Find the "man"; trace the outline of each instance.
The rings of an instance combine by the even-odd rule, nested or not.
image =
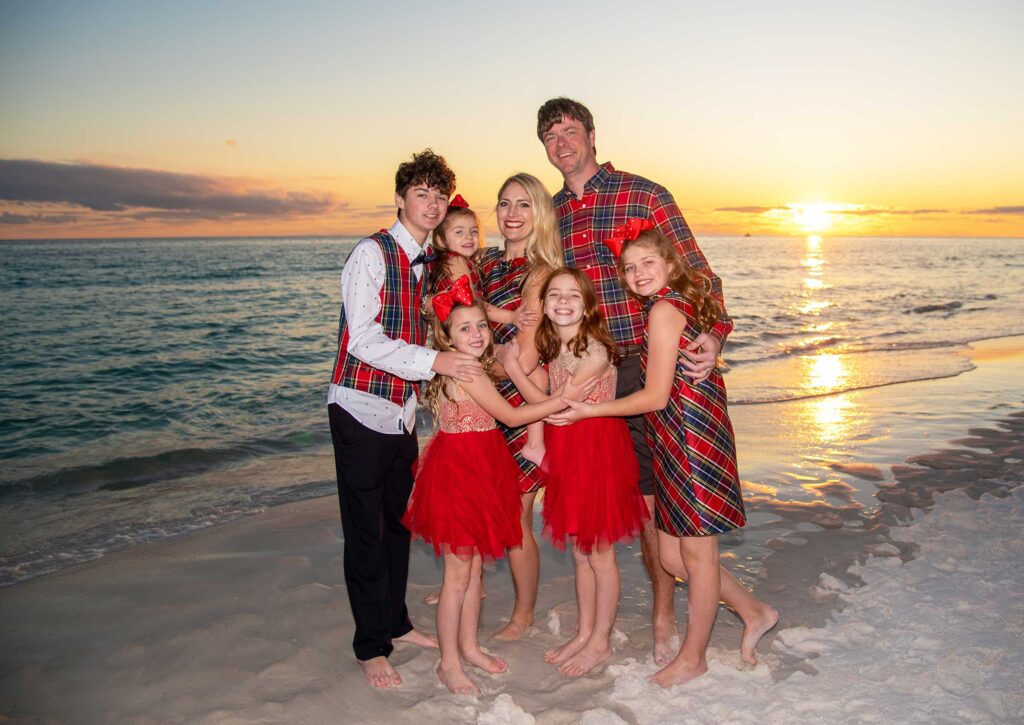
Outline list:
[[[418,456],[415,422],[417,381],[431,379],[436,372],[469,381],[483,369],[474,356],[456,352],[439,352],[425,347],[425,325],[419,313],[427,278],[425,267],[427,235],[443,221],[456,178],[443,158],[427,150],[397,168],[395,188],[396,224],[358,242],[346,261],[341,276],[343,304],[340,322],[339,347],[328,395],[328,409],[335,455],[344,542],[344,576],[356,627],[353,643],[355,654],[371,686],[382,688],[401,684],[401,678],[387,659],[396,641],[437,648],[436,640],[413,629],[405,602],[411,536],[401,522],[413,485],[412,466]]]
[[[639,176],[617,170],[609,163],[599,164],[596,159],[595,130],[592,114],[582,103],[566,98],[553,98],[539,108],[537,132],[551,164],[561,172],[565,186],[554,196],[566,264],[583,270],[594,283],[606,321],[623,357],[619,367],[616,397],[622,397],[640,389],[640,349],[644,332],[644,318],[639,304],[625,293],[619,281],[613,257],[603,241],[630,218],[651,219],[674,244],[691,267],[701,271],[711,280],[713,296],[723,305],[722,318],[712,331],[702,334],[687,347],[689,375],[696,383],[709,376],[733,323],[724,309],[720,278],[713,274],[671,194],[663,187]],[[650,451],[645,440],[643,415],[627,419],[641,471],[640,487],[652,516],[641,534],[642,556],[654,589],[653,622],[655,663],[665,666],[675,657],[673,640],[677,635],[673,603],[674,579],[659,565],[657,535],[653,522],[654,490]]]

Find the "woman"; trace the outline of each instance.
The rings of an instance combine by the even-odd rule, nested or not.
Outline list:
[[[561,241],[557,229],[557,219],[552,198],[540,180],[529,174],[519,173],[506,180],[499,191],[496,213],[499,228],[504,238],[504,249],[487,248],[481,261],[482,293],[487,302],[497,308],[516,312],[518,324],[494,324],[494,343],[503,344],[515,338],[522,351],[521,363],[528,371],[537,365],[538,357],[533,338],[535,322],[539,317],[541,306],[539,291],[552,270],[563,265]],[[528,442],[527,427],[509,428],[500,426],[520,470],[522,547],[508,551],[515,590],[515,605],[509,623],[494,635],[495,640],[517,640],[533,622],[539,574],[539,550],[533,531],[533,502],[542,483],[542,475],[537,466],[523,454]],[[498,384],[499,392],[515,407],[526,402],[511,382],[506,380]]]

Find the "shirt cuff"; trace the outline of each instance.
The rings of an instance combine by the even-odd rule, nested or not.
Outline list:
[[[719,340],[720,346],[720,353],[725,344],[726,339],[733,329],[733,325],[731,321],[727,321],[719,320],[709,332],[708,334]]]
[[[432,380],[436,373],[431,369],[439,351],[424,347],[419,347],[415,354],[414,361],[415,368],[422,372],[422,380]]]

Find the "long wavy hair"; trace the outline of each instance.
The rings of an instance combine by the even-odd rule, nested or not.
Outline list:
[[[456,304],[446,320],[442,323],[431,309],[428,318],[430,322],[432,335],[431,345],[436,350],[443,352],[455,350],[451,340],[450,333],[452,314],[459,309],[469,307],[477,308],[486,317],[486,310],[481,299],[474,299],[470,305]],[[425,385],[424,398],[434,418],[435,427],[439,422],[439,413],[442,396],[452,402],[451,392],[452,378],[442,375],[436,375]],[[486,374],[497,383],[498,378],[495,372],[497,362],[494,351],[493,336],[491,336],[480,360]],[[491,335],[489,325],[486,332]]]
[[[428,288],[431,292],[435,291],[444,279],[452,276],[451,267],[451,259],[458,255],[449,249],[446,232],[454,220],[460,217],[471,217],[478,229],[482,229],[478,215],[469,208],[460,207],[449,210],[441,224],[434,231],[431,245],[439,256],[430,266],[428,281]],[[467,263],[472,273],[476,270],[478,261],[482,250],[478,249],[471,257],[467,258]]]
[[[540,180],[534,176],[526,173],[518,173],[505,180],[498,192],[498,200],[511,183],[517,183],[522,186],[531,200],[533,212],[533,229],[526,241],[527,258],[534,269],[541,268],[552,270],[561,267],[564,263],[562,244],[557,224],[557,216],[552,197]]]
[[[710,331],[721,317],[721,306],[711,294],[711,284],[708,278],[688,265],[672,242],[656,228],[641,232],[635,240],[626,241],[623,247],[623,254],[617,259],[617,268],[623,288],[627,290],[631,296],[639,300],[644,299],[630,291],[625,282],[623,258],[626,250],[638,246],[650,249],[663,258],[669,268],[668,286],[692,304],[695,314],[694,322],[704,332]]]
[[[617,346],[606,325],[597,295],[592,283],[585,273],[577,269],[569,267],[560,267],[551,273],[543,285],[540,294],[542,305],[546,299],[552,280],[565,276],[573,278],[577,283],[581,291],[584,310],[582,319],[576,334],[566,344],[575,357],[582,357],[588,347],[588,341],[591,337],[606,348],[610,360],[613,365],[618,363],[619,357]],[[539,323],[535,338],[535,343],[541,359],[546,364],[557,357],[561,349],[562,342],[552,321],[544,314]]]

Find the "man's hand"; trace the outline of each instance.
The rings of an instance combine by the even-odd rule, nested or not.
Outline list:
[[[702,333],[683,350],[683,364],[687,371],[683,374],[691,379],[694,384],[700,383],[710,375],[716,364],[721,348],[721,343],[719,339],[706,333]]]
[[[438,352],[431,368],[435,373],[452,377],[462,382],[472,382],[474,377],[483,373],[483,368],[479,359],[471,355],[455,351]]]

